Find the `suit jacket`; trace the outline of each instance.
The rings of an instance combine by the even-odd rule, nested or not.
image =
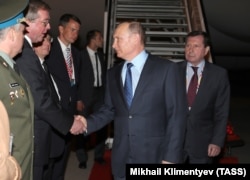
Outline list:
[[[32,180],[33,146],[34,141],[33,136],[34,136],[33,131],[34,121],[34,105],[33,98],[31,94],[30,89],[23,77],[19,76],[8,64],[0,55],[0,69],[1,85],[0,98],[5,106],[9,116],[10,126],[10,131],[14,136],[12,153],[21,167],[23,179]]]
[[[223,148],[224,144],[226,135],[226,127],[228,119],[230,102],[230,86],[226,70],[220,67],[205,61],[205,65],[202,74],[200,85],[191,110],[189,111],[187,121],[187,127],[185,149],[189,155],[201,158],[207,157],[208,152],[207,152],[209,144],[215,144]],[[182,79],[182,83],[186,85],[186,70],[187,62],[185,61],[180,63],[181,73]],[[187,88],[184,88],[185,93]]]
[[[13,156],[10,155],[10,131],[9,120],[7,112],[2,102],[0,100],[0,170],[1,168],[0,175],[0,179],[5,180],[9,179],[14,180],[20,180],[21,178],[21,169],[19,165]]]
[[[146,62],[141,73],[139,81],[130,108],[128,108],[125,100],[121,73],[124,62],[117,65],[107,72],[107,79],[105,95],[105,103],[100,110],[92,115],[87,119],[88,127],[88,133],[92,132],[113,120],[114,120],[114,140],[112,148],[112,171],[115,176],[121,177],[125,176],[125,163],[156,163],[160,164],[163,159],[175,163],[182,163],[182,156],[185,128],[186,109],[184,104],[185,94],[178,90],[184,85],[180,83],[177,66],[176,64],[168,60],[159,58],[149,54]]]
[[[64,139],[66,134],[68,133],[73,123],[73,116],[64,112],[58,105],[56,101],[57,99],[53,97],[49,87],[50,87],[48,77],[41,65],[40,61],[38,57],[33,50],[26,39],[25,39],[23,47],[22,54],[18,56],[16,61],[20,70],[20,71],[30,86],[31,91],[34,98],[35,106],[35,153],[34,166],[41,166],[49,162],[48,161],[49,157],[56,157],[60,156],[63,152],[65,141]]]
[[[81,82],[79,86],[80,90],[80,97],[83,102],[84,102],[85,106],[87,106],[91,104],[94,88],[94,80],[95,80],[94,76],[94,72],[93,68],[89,54],[86,47],[81,52],[82,60],[81,65],[80,78],[80,82]],[[106,64],[104,60],[104,55],[103,53],[98,51],[98,55],[100,62],[102,71],[101,82],[102,80],[102,85],[104,88],[102,88],[104,94],[104,92],[106,80],[106,74],[107,68]]]
[[[81,61],[80,52],[75,47],[71,46],[71,51],[72,55],[75,74],[75,78],[76,84],[73,86],[71,86],[63,54],[60,44],[57,38],[55,40],[52,44],[50,53],[47,59],[48,68],[54,79],[58,87],[61,98],[61,102],[63,109],[72,114],[72,115],[77,114],[76,109],[76,103],[79,99],[78,91],[79,81],[80,66]]]

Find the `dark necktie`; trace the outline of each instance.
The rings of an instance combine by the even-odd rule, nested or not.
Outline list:
[[[99,70],[98,66],[99,68],[98,63],[98,55],[96,51],[95,55],[96,65],[96,75],[97,87],[101,86],[100,85],[99,76]]]
[[[192,65],[192,68],[194,72],[194,73],[190,81],[190,82],[188,90],[188,103],[189,107],[192,107],[192,105],[194,101],[196,94],[198,82],[198,76],[197,71],[198,67],[193,67]]]
[[[125,79],[124,88],[125,96],[128,106],[129,107],[130,107],[132,100],[133,96],[132,81],[131,68],[133,65],[132,63],[128,63],[127,66],[127,70]]]
[[[43,68],[47,76],[49,82],[51,94],[52,94],[53,98],[55,98],[56,102],[59,102],[59,98],[54,85],[52,78],[47,66],[46,62],[44,60],[43,64],[42,62]]]
[[[45,60],[42,64],[45,71],[47,75],[49,75],[48,68],[46,63]]]

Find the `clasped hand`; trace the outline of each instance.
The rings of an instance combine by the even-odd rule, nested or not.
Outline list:
[[[70,134],[71,132],[74,136],[75,135],[81,134],[87,130],[87,122],[86,120],[83,116],[79,115],[75,115],[74,117],[74,121],[72,126],[70,130]]]

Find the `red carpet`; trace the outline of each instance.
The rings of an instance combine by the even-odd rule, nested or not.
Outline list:
[[[241,139],[239,135],[235,134],[234,129],[234,128],[229,120],[227,127],[227,135],[225,145],[224,152],[225,150],[224,155],[219,161],[220,164],[237,164],[238,162],[238,158],[236,157],[231,156],[231,149],[236,147],[240,147],[244,145],[244,141]]]
[[[229,157],[224,157],[219,160],[219,164],[238,164],[238,158],[237,157],[227,156]]]
[[[94,164],[91,171],[89,178],[89,180],[113,180],[111,169],[111,150],[106,150],[105,154],[104,155],[104,159],[106,160],[106,164],[105,165],[101,165],[97,163],[94,163]]]
[[[106,160],[106,164],[105,165],[101,165],[97,163],[94,163],[94,164],[91,171],[89,178],[89,180],[113,180],[111,169],[111,150],[106,150],[106,151],[104,155],[104,159]],[[221,164],[237,164],[238,162],[238,158],[236,157],[229,156],[225,156],[221,158],[218,163]]]

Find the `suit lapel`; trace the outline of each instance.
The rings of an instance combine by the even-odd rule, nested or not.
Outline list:
[[[181,79],[182,81],[185,85],[185,88],[187,86],[186,82],[187,84],[187,80],[185,79],[187,79],[186,75],[187,67],[187,61],[186,60],[182,62],[181,62],[180,66],[181,70],[180,68]]]
[[[71,46],[72,58],[74,68],[74,72],[75,78],[76,83],[78,83],[79,78],[78,80],[79,68],[79,54],[77,50],[72,46],[74,45]]]
[[[142,70],[137,86],[135,90],[135,91],[132,102],[130,107],[131,109],[133,108],[133,104],[136,104],[137,100],[142,93],[143,93],[144,89],[150,81],[151,74],[153,69],[155,68],[155,64],[151,58],[150,60],[150,55],[149,55]],[[125,105],[127,106],[126,100],[124,94],[123,84],[122,82],[121,73],[124,63],[120,63],[115,75],[117,83],[119,86],[118,88],[120,93],[122,94]]]
[[[200,100],[203,100],[204,97],[206,97],[206,94],[203,93],[206,92],[208,89],[209,91],[210,86],[209,88],[207,81],[208,83],[209,73],[210,70],[209,66],[210,64],[209,63],[205,61],[205,65],[203,70],[201,79],[198,91],[194,102],[193,106],[195,106],[195,104],[200,104]]]
[[[125,62],[121,63],[118,65],[116,66],[118,66],[115,73],[115,76],[118,87],[117,87],[119,92],[121,95],[122,98],[123,96],[123,101],[125,105],[126,106],[127,106],[126,99],[124,95],[124,91],[123,84],[121,76],[122,69],[124,64],[124,63]]]
[[[66,81],[67,78],[69,82],[70,81],[69,78],[68,71],[67,73],[67,68],[66,66],[64,57],[62,48],[60,44],[58,39],[56,39],[54,46],[54,53],[55,53],[53,57],[54,59],[52,60],[51,58],[51,61],[55,61],[54,64],[55,65],[56,65],[60,74],[62,73]],[[53,72],[52,70],[51,72]]]
[[[133,108],[133,104],[136,104],[137,100],[139,97],[143,92],[148,83],[149,81],[150,83],[150,76],[151,78],[150,74],[152,73],[152,69],[154,69],[154,64],[152,60],[150,59],[150,55],[149,55],[145,63],[140,76],[137,86],[135,90],[135,91],[131,105],[131,108]]]

